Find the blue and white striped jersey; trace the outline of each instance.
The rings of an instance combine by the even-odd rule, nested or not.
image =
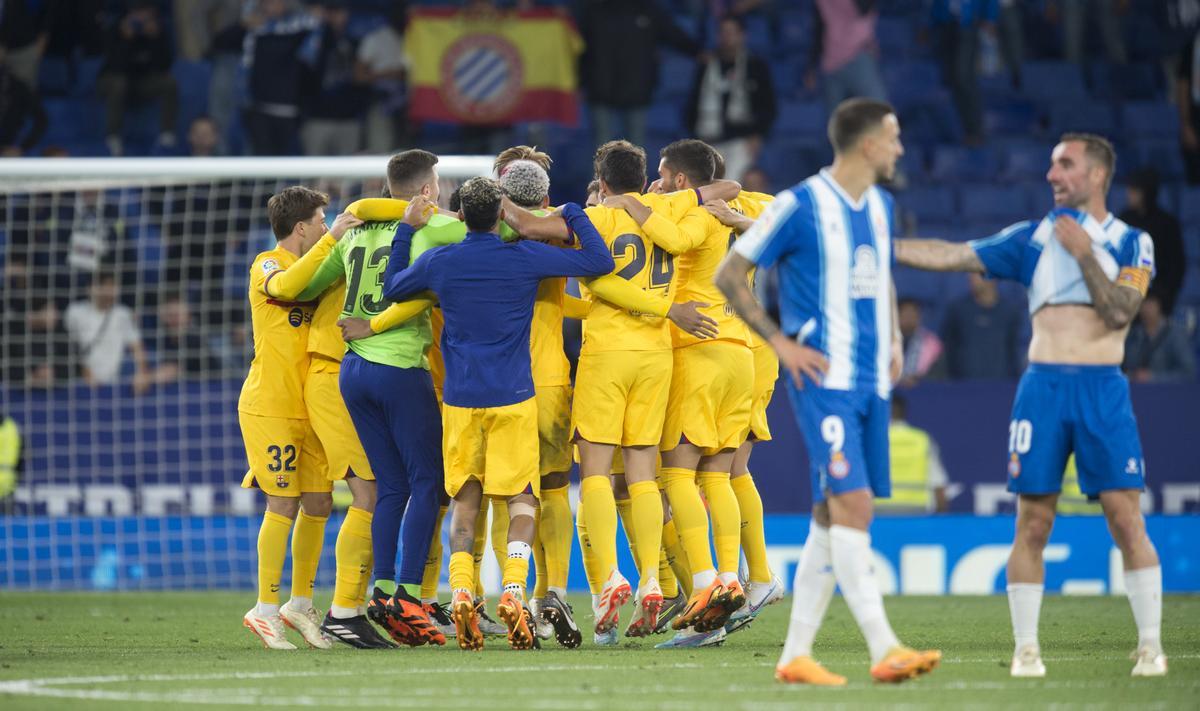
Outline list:
[[[969,242],[991,277],[1017,281],[1027,287],[1030,315],[1046,305],[1071,304],[1091,305],[1092,300],[1077,260],[1065,249],[1054,235],[1054,218],[1062,213],[1074,217],[1092,238],[1094,255],[1109,279],[1125,279],[1144,293],[1149,281],[1144,272],[1140,278],[1137,273],[1121,274],[1123,269],[1144,270],[1153,276],[1154,266],[1153,241],[1146,232],[1130,227],[1110,213],[1102,223],[1080,211],[1068,208],[1056,208],[1039,222],[1025,221],[1009,226],[993,237]]]
[[[778,264],[782,331],[826,355],[831,366],[821,385],[828,390],[870,390],[885,398],[890,395],[889,361],[893,323],[890,296],[892,255],[891,240],[895,227],[892,196],[878,187],[872,187],[857,201],[851,200],[825,169],[802,183],[778,195],[748,231],[734,244],[736,252],[762,268]]]

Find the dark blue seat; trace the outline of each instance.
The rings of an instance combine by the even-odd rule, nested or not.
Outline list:
[[[1200,230],[1200,187],[1182,186],[1179,192],[1178,217],[1183,224]]]
[[[1044,177],[1049,167],[1049,152],[1044,144],[1020,142],[1008,144],[998,149],[1001,164],[999,176],[1003,179],[1011,181],[1017,181],[1030,180]]]
[[[1125,170],[1130,170],[1141,167],[1153,167],[1164,180],[1170,181],[1183,179],[1185,170],[1183,160],[1179,145],[1178,138],[1159,138],[1157,139],[1143,139],[1133,143],[1131,147],[1127,147],[1125,152],[1131,154],[1131,160],[1124,161]],[[1119,173],[1122,161],[1118,161]]]
[[[1200,225],[1195,226],[1188,226],[1183,229],[1183,237],[1185,256],[1189,264],[1200,266]]]
[[[981,185],[960,186],[958,190],[961,208],[964,215],[973,220],[984,218],[993,218],[1006,219],[1014,221],[1026,218],[1029,212],[1027,193],[1022,185]]]
[[[1116,120],[1114,108],[1111,104],[1097,101],[1065,101],[1055,103],[1050,107],[1049,130],[1053,139],[1066,132],[1089,132],[1112,138],[1116,132]]]
[[[952,222],[957,213],[956,202],[954,191],[949,187],[933,185],[914,185],[896,194],[896,200],[899,207],[912,212],[919,220],[945,223]]]
[[[1141,101],[1128,103],[1121,107],[1121,123],[1125,136],[1135,138],[1177,138],[1179,134],[1179,125],[1178,114],[1175,108],[1164,102]]]
[[[1082,74],[1076,65],[1063,61],[1031,61],[1023,63],[1022,76],[1023,80],[1022,93],[1027,97],[1037,103],[1046,104],[1056,101],[1085,98],[1086,94]]]
[[[786,135],[806,137],[817,136],[825,136],[827,119],[824,105],[818,102],[792,101],[785,101],[780,104],[777,119],[776,128]]]
[[[993,180],[997,167],[997,157],[989,147],[971,148],[942,145],[934,148],[931,153],[929,173],[932,179],[945,182]]]

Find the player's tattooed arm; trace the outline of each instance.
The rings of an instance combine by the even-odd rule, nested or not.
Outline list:
[[[1128,326],[1137,313],[1144,296],[1138,287],[1124,286],[1109,279],[1093,253],[1091,238],[1079,223],[1069,216],[1063,215],[1056,218],[1054,226],[1056,238],[1078,262],[1092,300],[1092,305],[1107,327],[1113,330],[1119,330]]]
[[[819,384],[828,367],[828,362],[824,354],[817,350],[801,344],[785,335],[763,307],[754,297],[749,285],[748,275],[754,264],[734,250],[728,254],[718,271],[714,281],[742,320],[746,323],[769,343],[797,386],[803,388],[805,377]]]
[[[958,243],[932,239],[897,239],[893,243],[896,261],[903,265],[933,271],[984,272],[985,268],[975,251],[968,243]]]

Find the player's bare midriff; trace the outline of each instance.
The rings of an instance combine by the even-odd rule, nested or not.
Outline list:
[[[1029,362],[1034,363],[1050,363],[1104,365],[1120,365],[1124,356],[1124,345],[1128,328],[1113,330],[1107,327],[1092,306],[1079,304],[1045,305],[1032,316],[1032,337],[1029,349]]]

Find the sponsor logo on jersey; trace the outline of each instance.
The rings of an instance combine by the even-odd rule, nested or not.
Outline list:
[[[303,309],[297,307],[290,310],[288,316],[288,321],[291,326],[297,328],[301,326],[305,321],[305,314]]]
[[[875,249],[869,245],[860,245],[854,250],[851,280],[851,299],[862,299],[875,298],[878,293],[878,262]]]
[[[1010,453],[1010,460],[1008,466],[1008,472],[1011,478],[1018,478],[1021,472],[1021,466],[1019,456],[1015,453]]]
[[[261,267],[264,275],[269,275],[275,271],[279,270],[280,268],[279,262],[274,258],[270,258],[262,261]]]
[[[843,453],[839,451],[835,451],[831,455],[830,461],[828,469],[831,476],[837,479],[844,479],[850,473],[850,464]]]

